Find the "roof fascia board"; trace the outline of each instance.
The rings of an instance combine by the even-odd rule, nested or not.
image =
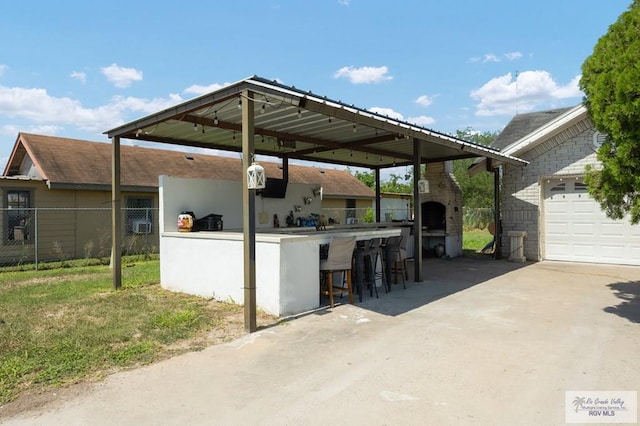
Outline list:
[[[111,191],[112,187],[110,184],[89,184],[77,183],[79,184],[70,183],[48,182],[48,187],[51,189],[78,190],[107,191]],[[132,192],[158,192],[158,187],[141,186],[129,185],[121,185],[121,191]]]
[[[533,148],[546,139],[550,137],[579,120],[587,111],[585,107],[581,104],[562,115],[540,127],[527,135],[504,148],[503,153],[507,155],[519,155]]]
[[[166,109],[156,113],[104,132],[109,138],[118,137],[132,133],[140,129],[152,126],[166,120],[190,113],[197,109],[205,107],[233,96],[240,95],[246,80],[242,80],[210,93],[201,96],[191,100]]]
[[[12,151],[6,164],[3,172],[3,176],[7,175],[15,158],[18,148],[21,143],[21,134],[19,133],[14,144]]]

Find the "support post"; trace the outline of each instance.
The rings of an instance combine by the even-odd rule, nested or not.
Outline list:
[[[414,216],[413,220],[414,226],[414,282],[423,282],[422,244],[421,207],[420,199],[420,195],[418,187],[418,182],[421,177],[421,142],[417,139],[413,139],[413,192]]]
[[[494,232],[494,259],[502,259],[502,246],[501,242],[502,236],[502,227],[500,211],[501,211],[500,196],[500,168],[496,166],[493,170],[494,176],[494,225],[495,223]]]
[[[121,288],[122,283],[121,268],[122,228],[121,195],[120,178],[121,172],[120,149],[120,138],[115,136],[112,140],[112,231],[112,272],[113,288],[117,290]]]
[[[247,170],[254,159],[254,111],[253,92],[244,89],[241,94],[242,108],[242,166],[243,172],[242,176],[243,200],[243,244],[244,266],[244,323],[246,331],[253,332],[257,331],[256,312],[256,276],[255,253],[255,190],[248,189]]]
[[[380,168],[374,168],[375,190],[375,222],[381,222],[381,202],[380,179]]]

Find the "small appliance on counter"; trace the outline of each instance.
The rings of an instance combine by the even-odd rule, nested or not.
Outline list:
[[[178,216],[178,221],[177,223],[179,232],[191,232],[193,228],[195,220],[195,216],[193,212],[189,211],[182,211]]]
[[[195,220],[194,229],[196,231],[223,231],[223,224],[222,215],[214,214],[211,214]]]

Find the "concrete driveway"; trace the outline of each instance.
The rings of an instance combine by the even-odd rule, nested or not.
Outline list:
[[[0,423],[11,425],[351,425],[386,425],[505,424],[557,425],[565,423],[565,391],[586,390],[639,390],[640,378],[640,268],[544,262],[519,264],[481,259],[461,258],[450,260],[430,259],[425,261],[425,282],[407,284],[406,291],[396,285],[391,293],[353,305],[343,305],[330,310],[320,310],[246,336],[233,342],[190,353],[147,367],[111,376],[101,383],[82,387],[82,393],[56,400],[39,411],[3,419],[0,409]]]

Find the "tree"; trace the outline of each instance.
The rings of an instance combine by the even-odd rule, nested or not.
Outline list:
[[[353,174],[356,178],[369,187],[373,189],[375,188],[375,175],[373,171],[365,172],[356,171]]]
[[[494,204],[494,186],[492,173],[484,172],[471,176],[468,171],[469,166],[473,163],[474,159],[468,159],[455,160],[453,164],[453,173],[461,189],[465,207],[478,208],[493,208]],[[470,128],[465,129],[456,131],[456,137],[474,143],[488,146],[494,141],[499,132],[478,132],[474,131]]]
[[[584,102],[597,130],[608,136],[597,152],[597,158],[602,163],[602,168],[588,167],[585,178],[589,193],[599,204],[609,218],[619,219],[629,212],[633,224],[640,222],[640,89],[638,85],[640,78],[640,0],[634,0],[629,7],[597,42],[592,53],[582,64],[582,75],[579,85],[585,95]]]
[[[412,194],[412,173],[409,179],[405,179],[405,178],[395,174],[391,174],[389,180],[380,184],[381,188],[381,192],[395,193],[402,194]]]
[[[485,172],[470,176],[467,170],[475,159],[462,159],[453,161],[453,173],[461,188],[465,207],[480,208],[494,208],[494,193],[493,174]],[[406,176],[391,174],[389,180],[380,182],[381,192],[413,194],[413,167],[408,167]],[[494,141],[499,132],[477,132],[470,128],[456,131],[456,137],[474,143],[488,146]],[[375,176],[373,171],[363,172],[349,170],[355,177],[371,188],[375,189]]]

